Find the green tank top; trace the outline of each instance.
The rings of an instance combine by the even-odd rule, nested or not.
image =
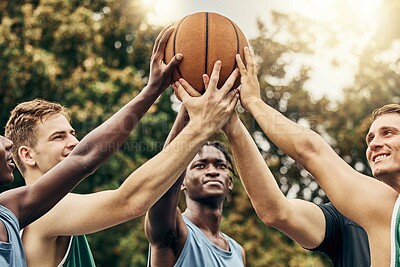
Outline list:
[[[391,267],[400,267],[400,211],[400,194],[395,204],[392,217],[391,228]]]
[[[67,251],[66,258],[59,266],[60,267],[96,267],[90,247],[87,241],[86,236],[82,235],[80,236],[73,236]]]

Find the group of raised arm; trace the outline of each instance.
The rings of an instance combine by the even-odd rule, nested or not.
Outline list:
[[[291,121],[262,101],[257,75],[258,69],[254,54],[249,48],[245,48],[245,63],[237,54],[237,62],[241,77],[241,84],[239,92],[241,105],[254,117],[265,133],[278,147],[298,162],[315,177],[332,202],[320,205],[297,199],[287,199],[280,190],[273,176],[258,150],[251,136],[237,115],[233,113],[228,122],[222,129],[230,142],[239,176],[258,215],[265,223],[280,230],[306,249],[325,252],[336,266],[399,266],[399,232],[398,211],[400,203],[398,199],[400,172],[400,157],[396,154],[400,148],[400,105],[390,104],[376,110],[367,138],[367,157],[376,178],[365,176],[351,168],[318,134]],[[236,246],[232,239],[219,231],[223,199],[231,188],[225,173],[226,166],[218,167],[218,163],[212,164],[213,149],[203,147],[174,185],[147,213],[145,228],[150,245],[148,266],[237,266],[245,265],[244,253],[241,247]],[[177,208],[179,190],[184,190],[187,208],[183,213]],[[182,78],[176,86],[182,86],[189,93],[197,92]],[[236,260],[229,263],[240,250],[242,250],[242,261]],[[229,158],[221,155],[221,163]],[[207,89],[209,85],[206,76],[205,83]],[[175,127],[174,134],[180,131]],[[176,123],[182,128],[184,124]]]
[[[185,98],[185,102],[191,121],[174,140],[161,152],[132,173],[118,189],[83,195],[69,193],[80,181],[95,171],[108,157],[112,155],[125,140],[141,118],[161,93],[168,87],[172,80],[172,71],[182,58],[179,53],[167,66],[163,62],[164,48],[173,28],[165,28],[156,39],[152,57],[149,83],[136,97],[105,122],[78,142],[74,130],[69,123],[68,112],[60,104],[39,100],[35,100],[20,104],[13,111],[6,127],[7,138],[0,136],[1,184],[9,184],[13,179],[14,160],[25,178],[27,185],[0,194],[0,266],[91,266],[95,266],[88,244],[83,235],[105,229],[142,215],[169,189],[205,142],[226,123],[238,99],[235,93],[228,90],[210,90],[207,95],[200,98]],[[23,228],[22,239],[18,234]],[[220,62],[215,69],[220,70]]]
[[[393,104],[384,106],[374,112],[374,119],[367,136],[367,157],[375,177],[379,180],[361,174],[352,168],[334,152],[332,148],[316,133],[293,122],[263,102],[260,97],[260,90],[256,74],[257,66],[253,53],[245,48],[246,66],[238,56],[237,60],[241,75],[240,101],[247,111],[251,113],[267,136],[284,152],[298,162],[313,175],[337,209],[349,219],[347,223],[362,226],[368,235],[361,238],[362,242],[358,246],[366,247],[365,252],[369,251],[364,239],[368,239],[371,255],[371,266],[398,266],[400,258],[397,254],[399,245],[397,234],[400,225],[397,221],[397,201],[400,190],[400,159],[398,154],[400,146],[400,105]],[[323,233],[328,230],[329,224],[323,225],[324,217],[328,212],[322,212],[308,203],[294,200],[286,200],[275,190],[270,187],[271,174],[265,168],[261,175],[265,178],[255,178],[252,173],[244,169],[245,159],[240,160],[241,154],[234,158],[243,163],[238,171],[243,173],[242,179],[257,212],[264,221],[280,229],[306,248],[314,248],[319,245],[324,238],[332,238]],[[274,206],[262,202],[262,194],[254,188],[254,177],[264,193],[274,191],[274,199],[268,198]],[[369,266],[369,261],[364,261],[365,265],[356,261],[352,265],[345,259],[336,266]],[[344,242],[354,242],[356,239],[349,235]],[[351,256],[343,253],[342,257]],[[358,258],[362,254],[353,256]],[[357,254],[361,251],[353,251]]]
[[[165,27],[156,39],[151,60],[149,83],[140,93],[105,122],[87,135],[79,142],[71,125],[68,110],[58,104],[38,99],[20,104],[13,110],[6,126],[6,137],[0,136],[0,184],[9,184],[13,179],[14,161],[24,177],[26,185],[0,194],[0,266],[96,266],[85,236],[130,220],[146,213],[145,232],[150,243],[148,266],[186,266],[201,267],[208,266],[233,267],[246,265],[245,249],[233,239],[220,231],[224,201],[233,188],[233,160],[222,143],[208,140],[221,129],[230,142],[237,171],[254,208],[263,222],[280,230],[307,249],[326,252],[336,266],[400,266],[400,223],[398,219],[400,180],[400,105],[389,105],[377,110],[367,137],[367,157],[376,179],[360,174],[343,161],[318,134],[291,121],[262,101],[257,75],[258,67],[253,53],[247,46],[244,51],[245,58],[236,57],[238,67],[221,88],[217,87],[222,62],[216,61],[211,76],[203,75],[206,92],[201,96],[183,79],[172,84],[172,73],[184,55],[178,54],[167,65],[163,62],[164,48],[173,29]],[[162,151],[128,176],[118,189],[83,195],[69,193],[77,184],[92,173],[123,144],[138,122],[158,97],[171,83],[173,88],[182,101],[182,107]],[[333,203],[318,205],[303,200],[287,199],[281,191],[248,131],[234,110],[239,98],[242,105],[256,120],[270,140],[312,174]],[[182,212],[177,206],[181,190],[185,194],[186,210]],[[239,74],[241,82],[239,91],[232,87]]]

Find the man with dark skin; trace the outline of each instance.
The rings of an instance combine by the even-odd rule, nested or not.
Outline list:
[[[212,266],[227,267],[245,266],[245,254],[243,248],[234,240],[220,231],[220,226],[224,201],[234,187],[230,171],[233,167],[231,157],[220,142],[207,142],[187,166],[186,170],[168,191],[146,214],[145,231],[150,243],[148,266],[157,267],[187,266],[196,267]],[[183,107],[179,114],[169,137],[166,142],[166,148],[170,147],[167,143],[184,127],[185,117]],[[203,76],[207,91],[215,88],[218,81],[214,72],[209,80],[208,76]],[[183,214],[177,207],[180,191],[184,191],[187,207]],[[229,90],[237,76],[236,69],[220,90]],[[174,88],[182,99],[188,98],[188,94],[183,90],[181,83],[176,83]]]

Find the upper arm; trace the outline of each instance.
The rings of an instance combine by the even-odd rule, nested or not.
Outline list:
[[[159,266],[171,266],[175,264],[181,253],[185,244],[188,234],[188,230],[181,213],[179,209],[175,207],[176,211],[175,217],[170,217],[176,222],[172,225],[168,224],[163,228],[162,223],[156,223],[153,219],[149,218],[150,213],[146,213],[145,232],[147,237],[150,243],[151,249],[150,262],[154,263],[157,262]],[[159,219],[159,222],[163,222],[163,219]]]
[[[316,179],[331,201],[342,214],[359,224],[364,228],[371,224],[381,224],[383,219],[390,222],[391,211],[398,195],[395,190],[377,179],[363,175],[355,170],[337,155],[329,145],[324,142],[320,142],[315,145],[319,149],[314,153],[309,154],[303,163],[305,167]]]
[[[169,190],[150,208],[146,215],[145,222],[145,232],[147,237],[152,244],[157,243],[163,243],[167,244],[170,243],[170,238],[173,236],[178,236],[178,231],[181,231],[182,229],[181,225],[185,225],[184,224],[181,212],[177,207],[180,194],[180,187],[183,180],[183,176],[181,176]]]
[[[33,209],[32,201],[30,201],[29,197],[26,197],[29,192],[29,186],[22,186],[17,188],[8,190],[0,194],[0,204],[8,209],[15,215],[19,222],[22,229],[25,225],[21,221],[21,213],[22,215],[22,220],[24,220],[24,214],[29,214],[29,211]]]
[[[34,183],[11,190],[5,192],[7,200],[13,199],[17,200],[16,202],[8,201],[9,206],[19,219],[21,229],[41,217],[51,209],[84,178],[89,174],[88,167],[85,165],[87,161],[87,157],[83,157],[75,155],[69,155],[62,163],[58,164],[47,172]]]

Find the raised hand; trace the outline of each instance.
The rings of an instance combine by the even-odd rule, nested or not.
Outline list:
[[[236,105],[238,99],[236,90],[230,90],[239,74],[238,70],[234,70],[225,83],[219,90],[217,86],[222,63],[221,61],[217,61],[214,66],[210,79],[203,75],[203,80],[205,80],[208,85],[204,95],[197,97],[193,97],[187,92],[193,92],[193,87],[183,79],[181,79],[175,83],[174,89],[176,94],[182,99],[183,104],[187,110],[190,118],[191,123],[198,125],[202,131],[208,131],[210,135],[211,135],[223,127],[230,117]]]
[[[158,91],[163,91],[171,84],[172,80],[172,73],[175,67],[177,67],[181,61],[183,57],[183,55],[179,53],[175,55],[167,65],[164,62],[164,53],[166,46],[168,40],[171,34],[175,29],[167,25],[159,34],[155,41],[151,58],[149,79],[148,86],[150,86]]]
[[[256,62],[255,56],[253,51],[245,46],[244,51],[246,66],[243,62],[239,54],[236,55],[236,59],[239,69],[241,77],[240,79],[241,85],[239,90],[240,98],[241,105],[248,111],[248,105],[252,102],[257,100],[261,100],[260,91],[260,86],[258,80],[257,74],[258,70],[258,65]]]

